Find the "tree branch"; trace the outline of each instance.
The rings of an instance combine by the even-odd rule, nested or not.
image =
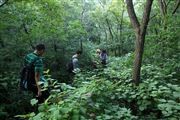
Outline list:
[[[167,8],[169,4],[170,4],[171,0],[169,0],[167,3]]]
[[[30,33],[28,31],[25,23],[23,23],[23,28],[25,33],[28,34]]]
[[[1,7],[7,3],[9,1],[7,0],[5,1],[3,1],[5,2],[1,4],[0,7]]]
[[[81,23],[82,23],[84,15],[85,9],[86,11],[85,5],[85,1],[83,0],[83,8],[81,14]]]
[[[172,13],[174,15],[176,12],[180,5],[180,0],[178,0],[178,1],[175,8]]]
[[[29,34],[28,30],[25,23],[22,24],[22,25],[25,33],[28,34]],[[33,49],[35,49],[35,46],[33,44],[31,38],[29,41],[30,45],[32,48]]]
[[[141,25],[141,31],[144,31],[144,33],[146,29],[149,21],[151,8],[153,1],[154,0],[147,0],[146,3],[144,11],[142,20]]]
[[[157,16],[158,14],[156,12],[156,14],[150,17],[149,20],[150,20]]]
[[[133,0],[126,0],[127,7],[129,18],[130,16],[130,20],[135,30],[139,29],[140,25],[140,24],[137,18],[134,8],[132,1]]]
[[[164,17],[167,13],[167,6],[165,0],[158,0],[161,12]]]

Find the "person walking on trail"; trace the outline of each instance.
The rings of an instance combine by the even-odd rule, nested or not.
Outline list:
[[[100,58],[102,65],[106,65],[107,63],[107,54],[106,50],[102,50],[100,54]]]
[[[43,44],[38,44],[36,47],[35,51],[26,55],[24,61],[24,65],[27,66],[31,66],[29,65],[33,64],[33,68],[31,72],[31,76],[32,76],[29,81],[29,83],[32,83],[28,86],[28,90],[32,91],[34,95],[38,100],[38,104],[39,103],[45,102],[43,101],[49,97],[49,92],[47,90],[43,91],[42,91],[40,86],[39,84],[40,80],[41,82],[45,82],[45,80],[43,76],[43,62],[42,57],[45,51],[45,45]]]
[[[94,60],[92,62],[92,67],[95,69],[99,68],[97,66],[99,65],[100,61],[100,56],[101,50],[100,49],[96,49],[96,53],[94,55]]]
[[[96,50],[96,54],[99,58],[101,51],[100,49],[99,49]]]
[[[96,56],[97,62],[100,62],[100,56],[102,51],[99,49],[97,49],[96,52]]]
[[[73,68],[73,73],[76,73],[80,71],[78,58],[82,53],[83,52],[79,50],[75,52],[77,53],[76,54],[72,56],[72,60]]]

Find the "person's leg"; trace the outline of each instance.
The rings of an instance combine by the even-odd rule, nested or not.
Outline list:
[[[106,66],[106,60],[102,60],[101,64],[102,62],[102,67],[105,68]]]
[[[44,102],[50,95],[49,91],[47,90],[43,91],[42,90],[42,95],[39,97],[37,97],[38,101],[39,104]]]
[[[37,99],[38,100],[38,104],[43,103],[49,96],[50,95],[49,90],[42,91],[42,95],[38,97],[37,96],[38,89],[37,88],[34,84],[33,86],[30,86],[32,87],[28,89],[32,92],[33,92],[33,97]]]
[[[29,89],[33,94],[34,99],[37,95],[38,91],[38,90],[36,85],[31,85],[33,86],[29,87]]]

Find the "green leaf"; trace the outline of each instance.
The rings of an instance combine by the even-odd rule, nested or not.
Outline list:
[[[80,116],[79,114],[79,110],[75,109],[74,111],[73,109],[73,113],[72,120],[79,120]]]
[[[35,116],[35,113],[33,111],[32,113],[24,115],[17,115],[13,117],[25,118],[29,118]]]
[[[71,111],[73,109],[71,108],[62,108],[59,110],[63,113],[67,113]]]
[[[144,109],[147,108],[143,106],[139,106],[140,111],[146,110]]]
[[[42,119],[45,114],[41,112],[39,113],[35,116],[34,115],[33,120],[42,120]]]
[[[36,99],[32,99],[31,102],[32,107],[33,106],[38,103],[38,100]]]
[[[165,103],[167,101],[164,99],[158,99],[159,102]]]
[[[104,118],[105,116],[105,120],[111,120],[113,117],[109,115],[105,115]]]
[[[180,98],[180,92],[173,92],[173,96],[176,98]]]
[[[179,104],[174,106],[174,107],[176,110],[180,110],[180,102]]]

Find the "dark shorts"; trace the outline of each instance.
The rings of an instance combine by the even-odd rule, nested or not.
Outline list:
[[[102,60],[101,63],[104,65],[106,65],[106,60]]]
[[[36,97],[38,93],[38,90],[36,85],[34,85],[28,90],[32,91],[35,98],[38,99],[38,103],[43,103],[49,96],[50,95],[49,90],[42,91],[42,95],[40,97]]]

